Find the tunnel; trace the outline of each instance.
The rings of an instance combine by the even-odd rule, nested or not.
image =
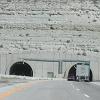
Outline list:
[[[75,81],[76,79],[76,65],[75,65],[71,67],[68,73],[68,80],[71,81]]]
[[[10,75],[15,75],[24,76],[28,76],[32,77],[33,75],[33,71],[29,64],[28,64],[24,62],[17,62],[13,64],[10,69]]]
[[[68,77],[67,77],[69,81],[76,81],[76,70],[77,64],[73,65],[70,69],[68,73]],[[93,75],[91,69],[90,70],[89,81],[91,82],[93,79]]]

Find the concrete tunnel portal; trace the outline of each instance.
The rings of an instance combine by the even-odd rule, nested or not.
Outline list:
[[[73,75],[73,79],[71,80],[76,81],[76,69],[77,65],[75,65],[77,64],[73,65],[70,69],[68,73],[68,79],[69,81],[71,76],[72,77]],[[89,81],[92,81],[93,77],[92,70],[90,68],[90,72]]]
[[[15,75],[24,76],[28,76],[33,77],[33,71],[30,65],[25,62],[21,61],[19,62],[17,62],[12,65],[9,72],[10,75]],[[67,69],[64,73],[64,77],[63,78],[71,79],[69,78],[72,77],[73,77],[73,81],[76,81],[76,70],[77,64],[76,64],[72,66],[71,67],[68,72],[68,74],[66,73]],[[90,73],[89,80],[92,81],[93,80],[93,76],[92,71],[90,68]]]
[[[26,76],[28,76],[32,77],[33,75],[33,71],[29,64],[28,64],[25,62],[17,62],[15,63],[11,66],[9,74],[12,75]]]

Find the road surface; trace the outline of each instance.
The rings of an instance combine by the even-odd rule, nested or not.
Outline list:
[[[17,80],[19,81],[3,82],[5,83],[1,82],[0,83],[0,100],[100,100],[100,86],[97,86],[90,83],[82,82],[75,82],[63,80],[39,80],[29,81],[25,81]]]

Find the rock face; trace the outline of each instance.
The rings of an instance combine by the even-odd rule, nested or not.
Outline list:
[[[93,1],[87,0],[82,1],[78,0],[38,0],[0,0],[0,51],[2,52],[6,52],[10,53],[14,52],[31,51],[42,51],[59,52],[78,55],[84,56],[91,55],[100,55],[100,33],[99,35],[100,29],[100,10],[99,3]]]
[[[22,66],[26,63],[33,69],[30,71],[31,77],[32,75],[32,70],[33,72],[33,76],[36,77],[60,77],[67,78],[70,70],[74,68],[75,69],[75,67],[77,63],[88,62],[89,65],[91,70],[90,70],[93,75],[91,73],[91,80],[100,80],[100,67],[99,69],[100,61],[100,2],[97,1],[99,0],[0,0],[0,58],[1,70],[1,74],[10,74],[19,73],[16,75],[26,75],[26,71],[28,71],[29,72],[26,66]],[[17,68],[19,65],[20,62],[21,74],[20,72]]]

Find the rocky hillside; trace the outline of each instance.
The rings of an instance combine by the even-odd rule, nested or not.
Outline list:
[[[39,0],[41,1],[35,0],[0,0],[0,51],[2,52],[6,52],[10,53],[14,52],[33,51],[49,51],[53,52],[53,51],[66,53],[71,54],[86,56],[89,55],[95,55],[100,54],[100,8],[99,3],[98,1],[90,0],[62,0],[64,1],[58,0]]]

